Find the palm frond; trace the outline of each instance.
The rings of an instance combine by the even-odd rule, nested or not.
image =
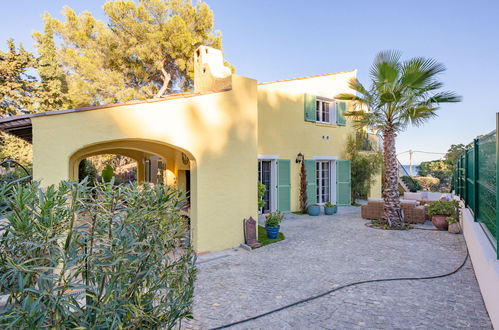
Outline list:
[[[338,94],[334,97],[336,100],[351,101],[355,101],[363,103],[365,102],[365,99],[359,96],[353,94],[347,93],[340,93],[342,94]]]
[[[443,103],[451,103],[460,102],[462,101],[462,97],[451,91],[444,91],[435,94],[427,100],[429,102],[438,104]]]
[[[401,128],[405,128],[409,124],[416,126],[420,126],[426,122],[430,119],[436,117],[437,115],[436,111],[438,107],[429,106],[425,104],[421,104],[408,109],[404,112],[402,114],[400,118]]]
[[[400,72],[401,67],[400,60],[401,56],[401,52],[393,50],[387,50],[378,53],[372,66],[371,65],[370,74],[372,80],[382,84],[387,83],[394,83],[398,79]]]
[[[406,61],[402,64],[401,84],[411,88],[425,88],[425,86],[434,82],[436,75],[445,71],[445,66],[434,59],[421,57],[417,57]]]
[[[348,84],[350,88],[359,93],[362,95],[366,96],[370,94],[369,92],[357,78],[352,78],[349,82]]]

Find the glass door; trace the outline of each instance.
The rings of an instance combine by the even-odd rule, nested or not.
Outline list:
[[[317,191],[317,203],[325,203],[331,200],[331,161],[316,161],[316,169]]]
[[[261,209],[262,213],[269,213],[271,209],[271,160],[258,160],[258,178],[259,182],[265,185],[266,187],[265,193],[263,199],[265,202],[265,206]]]

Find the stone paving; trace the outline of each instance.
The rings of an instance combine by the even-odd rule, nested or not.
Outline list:
[[[365,227],[366,221],[360,218],[360,209],[355,207],[342,207],[336,215],[314,217],[289,214],[282,223],[281,230],[286,236],[286,240],[249,252],[240,249],[206,256],[199,258],[198,277],[195,290],[194,315],[195,319],[183,324],[184,328],[206,329],[216,327],[253,316],[326,291],[334,287],[361,280],[398,277],[421,277],[447,273],[458,267],[465,258],[466,250],[463,237],[445,232],[426,230],[388,231]],[[454,275],[438,279],[414,281],[398,281],[362,284],[344,289],[318,299],[233,327],[237,329],[456,329],[464,328],[479,329],[491,329],[491,323],[485,308],[471,264],[469,259],[464,268]]]

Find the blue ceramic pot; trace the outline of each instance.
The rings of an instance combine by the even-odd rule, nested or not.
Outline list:
[[[324,207],[324,213],[327,215],[331,215],[335,214],[337,209],[336,206],[331,206],[333,207]]]
[[[280,228],[280,226],[274,227],[272,227],[266,226],[267,236],[270,239],[276,239],[278,235]]]
[[[310,205],[307,207],[307,211],[310,216],[318,216],[320,213],[320,206],[318,205]]]

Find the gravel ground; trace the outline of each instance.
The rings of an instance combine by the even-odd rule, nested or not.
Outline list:
[[[399,277],[420,277],[443,274],[453,271],[462,263],[466,255],[466,247],[462,235],[455,235],[445,232],[422,230],[390,231],[368,228],[365,220],[360,218],[360,209],[356,207],[340,207],[337,215],[313,217],[305,215],[287,214],[280,228],[286,236],[286,240],[250,252],[237,249],[206,255],[199,258],[198,277],[195,290],[194,319],[183,323],[183,328],[200,329],[217,327],[266,312],[342,285],[362,280]],[[362,284],[344,289],[315,300],[233,327],[235,329],[356,329],[360,328],[379,329],[491,329],[491,324],[482,299],[472,266],[469,259],[460,271],[450,276],[438,279],[414,281],[398,281]]]

